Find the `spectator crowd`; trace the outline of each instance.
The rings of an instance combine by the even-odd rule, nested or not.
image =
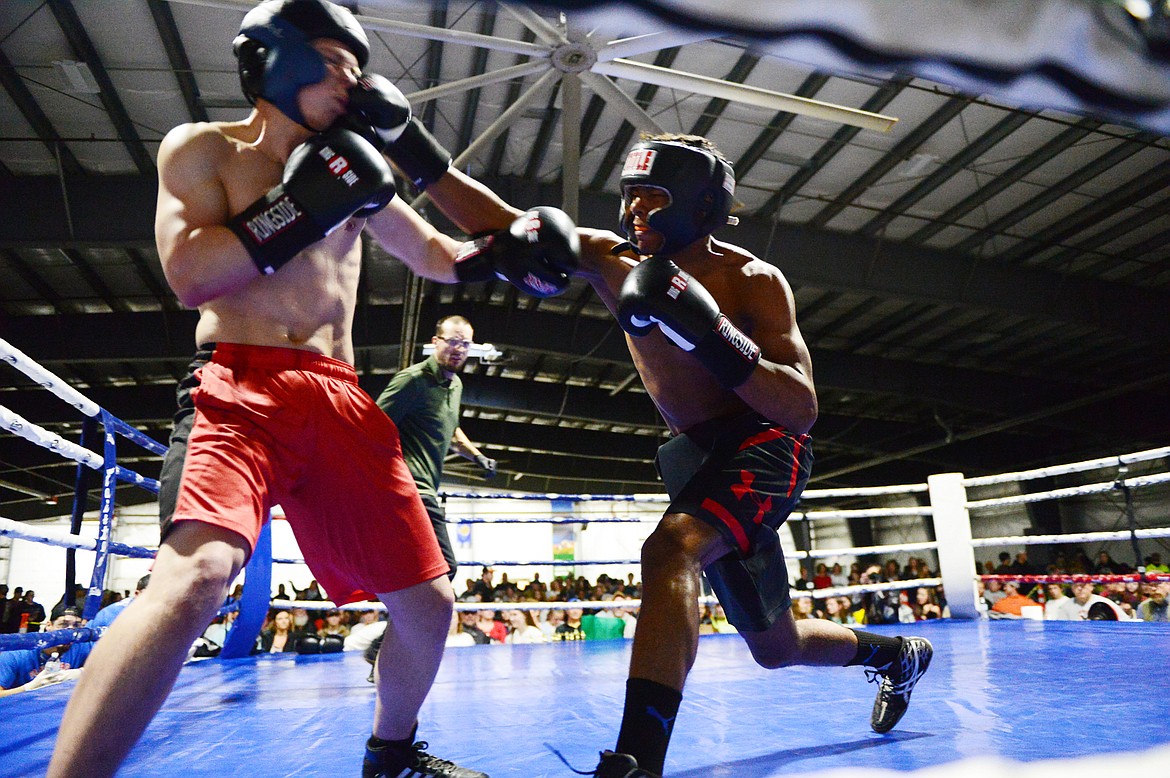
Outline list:
[[[483,567],[478,578],[468,578],[458,601],[483,607],[460,607],[453,616],[447,643],[451,647],[491,644],[515,644],[632,638],[638,619],[637,600],[641,599],[641,585],[630,572],[624,581],[601,573],[592,584],[585,576],[561,576],[545,582],[535,573],[530,581],[515,582],[502,572],[497,583],[493,568]],[[1055,553],[1050,564],[1042,567],[1030,562],[1026,549],[981,563],[980,573],[991,578],[978,580],[978,606],[988,618],[1039,618],[1051,620],[1115,620],[1170,621],[1170,582],[1137,581],[1115,582],[1034,583],[1010,580],[1007,576],[1122,575],[1136,570],[1101,550],[1095,560],[1081,549]],[[944,588],[932,585],[848,593],[833,591],[842,587],[937,578],[937,574],[923,558],[910,557],[903,566],[893,558],[867,564],[819,562],[792,581],[793,613],[796,619],[820,618],[846,625],[901,623],[949,617]],[[330,607],[315,580],[303,589],[280,583],[253,653],[330,653],[343,650],[368,652],[386,628],[384,618],[377,609],[339,609]],[[32,632],[81,626],[87,590],[78,584],[70,596],[63,596],[47,613],[34,591],[0,584],[0,633]],[[63,659],[66,670],[77,671],[85,656],[65,646],[40,652],[0,651],[0,665],[17,664],[16,653],[24,653],[19,677],[0,678],[0,691],[11,691],[15,682],[30,690],[46,684],[35,679],[47,665],[54,670]],[[191,658],[218,656],[237,613],[230,606],[242,596],[242,586],[235,587],[223,611],[192,648]],[[736,632],[712,597],[701,608],[701,633]],[[90,626],[109,622],[133,595],[129,592],[105,591],[102,611]],[[1144,558],[1144,572],[1170,574],[1158,552]],[[280,607],[280,600],[297,602],[299,607]],[[310,605],[322,600],[321,609]]]

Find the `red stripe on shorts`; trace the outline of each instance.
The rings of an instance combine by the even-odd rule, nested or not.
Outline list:
[[[736,539],[741,549],[742,553],[747,554],[749,549],[749,541],[743,529],[733,516],[720,504],[710,498],[706,498],[700,506],[714,515],[727,525]]]
[[[785,432],[781,429],[777,428],[769,428],[769,429],[748,438],[741,443],[738,450],[742,451],[746,449],[784,436]]]
[[[800,465],[800,455],[804,442],[807,438],[807,435],[803,435],[794,439],[792,468],[787,496],[790,497],[798,481]]]

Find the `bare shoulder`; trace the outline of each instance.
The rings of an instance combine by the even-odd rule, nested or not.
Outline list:
[[[745,288],[750,289],[753,296],[757,294],[767,296],[779,293],[791,294],[789,283],[780,268],[773,264],[760,259],[751,253],[739,247],[719,242],[713,247],[725,257],[726,266],[743,279]]]
[[[178,125],[167,133],[160,146],[158,160],[161,175],[169,188],[182,188],[185,181],[202,181],[235,153],[240,141],[231,134],[235,125],[222,122],[202,122]]]

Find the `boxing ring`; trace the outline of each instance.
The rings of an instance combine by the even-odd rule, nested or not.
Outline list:
[[[789,524],[809,541],[803,550],[785,545],[789,559],[814,561],[920,552],[937,555],[939,575],[933,578],[816,590],[815,596],[943,586],[953,618],[865,627],[878,633],[923,635],[935,645],[935,658],[899,728],[884,736],[871,733],[867,722],[875,690],[858,668],[758,668],[736,635],[704,635],[681,707],[665,769],[671,778],[806,776],[945,775],[1023,778],[1166,774],[1170,760],[1170,623],[979,619],[975,550],[1053,544],[1146,541],[1170,537],[1170,526],[1135,526],[1132,494],[1170,482],[1168,471],[1131,475],[1131,469],[1166,467],[1170,447],[1056,467],[975,479],[943,473],[925,483],[855,489],[810,490]],[[275,553],[267,530],[245,572],[241,611],[220,657],[186,664],[174,690],[118,773],[125,776],[299,776],[356,774],[373,713],[374,691],[362,653],[248,655],[259,624],[269,607],[273,569],[302,563]],[[499,778],[541,778],[571,774],[552,749],[578,769],[592,769],[598,750],[612,747],[621,715],[630,645],[626,640],[449,648],[420,717],[420,734],[436,753]],[[2,427],[105,474],[96,538],[53,532],[0,518],[0,534],[16,542],[91,549],[97,554],[86,610],[101,594],[111,555],[150,557],[154,550],[120,543],[112,537],[114,483],[119,478],[153,490],[157,484],[118,467],[112,438],[126,426],[1,340],[0,357],[105,426],[103,457],[0,408]],[[490,492],[447,492],[448,516],[459,532],[529,525],[583,528],[636,523],[647,533],[666,502],[663,495],[560,495]],[[66,682],[0,700],[0,778],[44,774],[63,710],[74,684]],[[1122,495],[1129,527],[1107,532],[972,537],[972,516],[1008,511],[1022,503]],[[634,558],[555,558],[460,557],[460,579],[481,566],[597,575],[595,571],[637,569]],[[861,517],[930,524],[924,538],[854,548],[842,546],[831,524]],[[86,629],[0,637],[0,651],[99,637]],[[1102,472],[1085,483],[1044,492],[1024,492],[1023,484],[1036,479]],[[841,510],[816,508],[846,499],[876,501],[883,507]],[[158,454],[160,445],[127,428],[124,436]],[[283,602],[282,607],[328,607],[329,602]],[[615,608],[611,601],[572,603],[583,608]],[[548,603],[507,603],[510,608],[548,608]],[[1138,572],[1141,581],[1170,580],[1170,576]],[[480,610],[482,603],[459,602],[459,610]]]

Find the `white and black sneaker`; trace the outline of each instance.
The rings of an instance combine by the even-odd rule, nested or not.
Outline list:
[[[461,767],[450,761],[439,758],[427,753],[428,743],[424,741],[418,741],[406,749],[396,748],[374,747],[368,742],[362,772],[363,778],[421,778],[429,776],[436,778],[490,778],[486,773]]]
[[[928,668],[933,655],[933,647],[927,639],[918,637],[901,638],[902,644],[897,658],[886,667],[866,670],[869,681],[880,683],[871,716],[871,727],[875,732],[883,734],[892,730],[906,712],[913,689]]]

